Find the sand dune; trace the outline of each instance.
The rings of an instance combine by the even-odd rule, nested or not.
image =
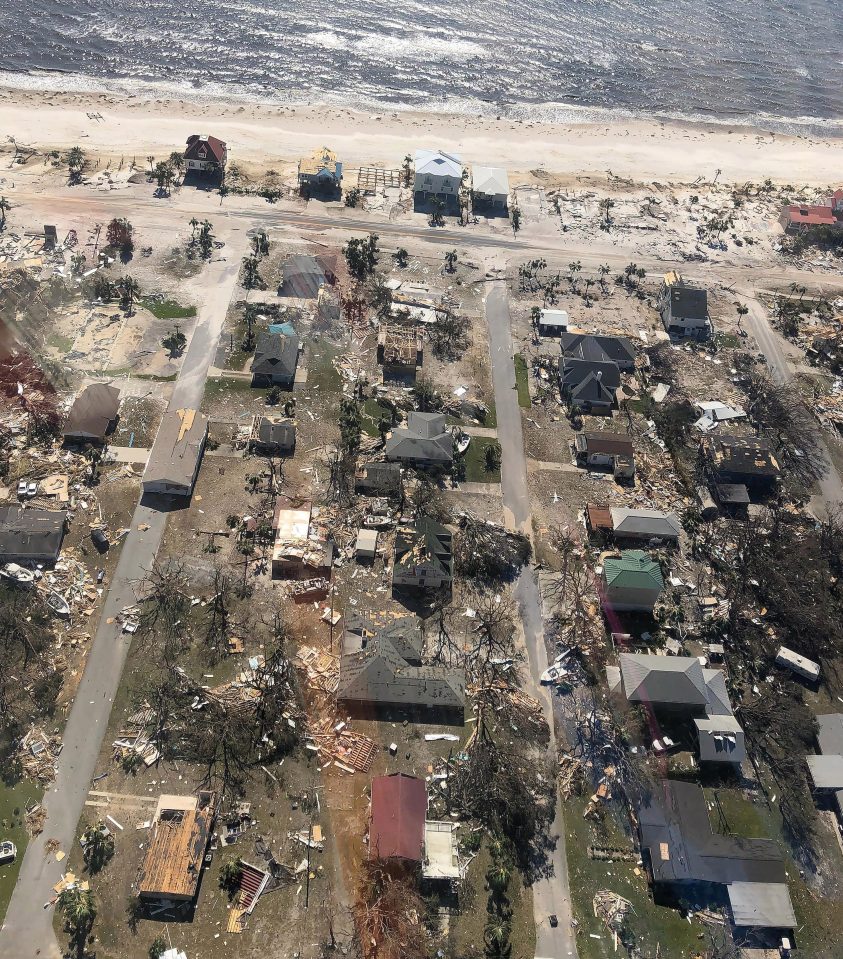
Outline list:
[[[19,142],[45,149],[81,145],[92,156],[134,158],[142,165],[149,154],[163,157],[182,146],[191,132],[213,133],[228,142],[231,159],[247,168],[278,168],[323,145],[331,145],[350,168],[369,162],[399,168],[404,156],[418,148],[439,148],[460,154],[463,161],[499,165],[508,168],[514,183],[535,178],[531,171],[543,169],[556,178],[588,173],[604,175],[606,171],[640,181],[662,180],[691,182],[700,177],[711,178],[719,168],[723,182],[770,179],[782,183],[821,185],[837,183],[843,162],[843,140],[788,136],[742,127],[626,122],[558,126],[430,113],[391,113],[375,115],[323,106],[288,107],[218,101],[195,104],[167,99],[0,89],[0,138],[15,137]],[[93,111],[102,115],[103,121],[88,118]]]

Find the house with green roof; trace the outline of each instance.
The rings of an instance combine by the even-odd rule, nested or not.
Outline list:
[[[604,608],[615,611],[651,611],[665,587],[660,565],[645,552],[636,550],[623,551],[618,557],[608,557],[604,560],[601,578],[601,601]]]

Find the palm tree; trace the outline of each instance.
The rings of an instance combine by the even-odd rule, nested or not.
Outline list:
[[[458,257],[456,250],[452,250],[445,253],[445,261],[448,272],[454,272],[455,267]]]
[[[615,205],[615,201],[610,198],[606,198],[600,202],[600,207],[604,212],[604,220],[603,227],[607,232],[611,226],[610,211]]]
[[[75,181],[80,175],[86,164],[86,157],[84,152],[79,146],[75,146],[68,151],[65,159],[68,167],[69,174],[71,181]]]
[[[199,225],[199,220],[194,216],[189,222],[191,229],[192,234],[192,238],[195,238],[196,231]]]
[[[738,317],[738,329],[742,329],[742,318],[750,312],[747,305],[739,303],[736,303],[736,310]]]
[[[589,293],[590,286],[594,285],[594,280],[590,278],[585,278],[585,304],[588,308],[591,304]]]
[[[97,824],[88,828],[83,835],[83,841],[84,849],[83,858],[89,870],[92,874],[99,872],[108,862],[114,854],[114,838],[104,830],[102,822]],[[96,468],[92,458],[92,469],[95,474]]]
[[[129,276],[125,276],[118,282],[118,286],[121,296],[121,303],[130,315],[133,310],[134,299],[140,294],[140,289],[139,285],[135,279]]]
[[[76,885],[62,891],[59,895],[57,901],[57,906],[64,916],[67,930],[80,955],[83,951],[85,942],[92,927],[97,914],[96,905],[93,894],[90,890],[83,890]]]
[[[485,876],[490,889],[497,893],[502,893],[507,889],[512,875],[512,871],[509,865],[505,861],[501,860],[492,866]]]
[[[406,267],[408,262],[408,251],[404,247],[399,247],[394,254],[397,266],[402,267]]]
[[[258,259],[253,255],[243,258],[244,277],[243,284],[248,290],[257,285],[259,279],[258,266]]]
[[[6,222],[6,214],[9,209],[11,209],[11,205],[5,196],[0,196],[0,230],[4,229]]]
[[[604,264],[599,266],[599,281],[601,288],[602,292],[606,293],[606,283],[605,278],[610,274],[611,270],[610,265]]]
[[[575,292],[577,291],[577,275],[582,269],[581,261],[574,261],[569,264],[569,281],[571,285],[571,289]]]
[[[404,174],[405,186],[409,188],[410,182],[410,175],[412,164],[412,158],[408,153],[404,159],[402,167]]]

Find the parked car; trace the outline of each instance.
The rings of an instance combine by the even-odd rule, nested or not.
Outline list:
[[[15,862],[17,851],[15,844],[9,840],[0,841],[0,865]]]
[[[25,479],[21,479],[18,483],[17,492],[18,497],[22,498],[27,496],[28,484]]]
[[[27,488],[27,494],[29,497],[33,497],[37,495],[39,484],[37,481],[29,481]]]

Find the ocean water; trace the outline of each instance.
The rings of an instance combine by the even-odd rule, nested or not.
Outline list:
[[[0,84],[58,89],[110,89],[215,96],[294,102],[332,102],[373,110],[418,108],[564,121],[602,117],[605,112],[756,125],[776,129],[843,136],[843,2],[839,0],[532,0],[450,0],[449,4],[406,0],[346,0],[338,4],[277,0],[0,0]]]

